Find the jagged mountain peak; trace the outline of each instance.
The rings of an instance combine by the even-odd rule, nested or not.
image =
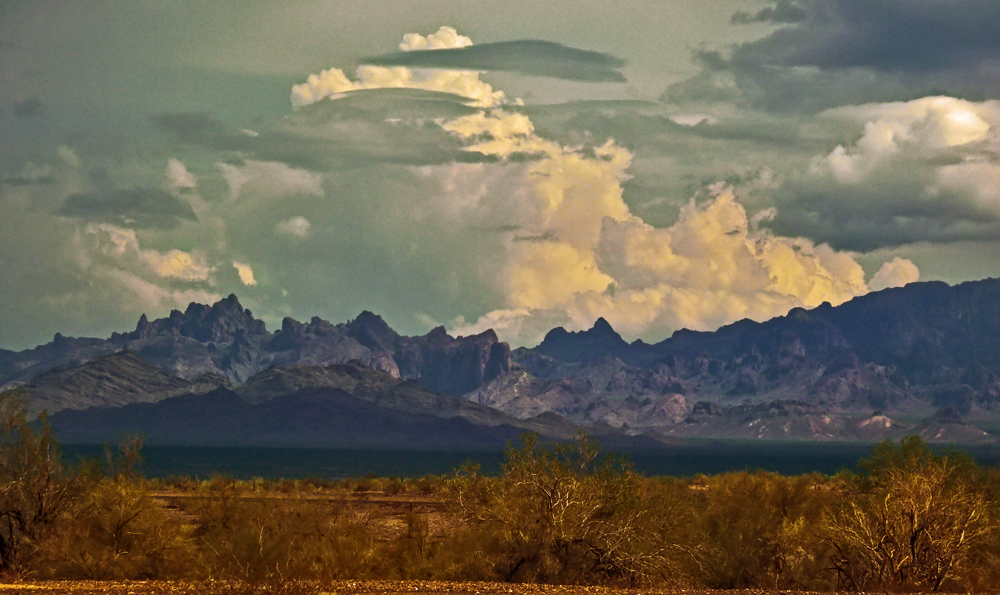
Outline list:
[[[347,334],[366,347],[374,351],[392,351],[400,337],[380,316],[366,310],[360,313],[355,319],[347,324]]]
[[[266,327],[264,322],[255,318],[250,310],[243,307],[234,293],[211,305],[191,302],[183,313],[176,309],[172,310],[167,317],[150,322],[144,312],[140,318],[134,331],[127,336],[129,340],[146,340],[158,335],[176,334],[205,342],[229,344],[246,335],[262,335],[266,333]]]
[[[609,335],[613,334],[620,337],[614,330],[608,321],[602,317],[598,317],[595,321],[592,327],[589,331],[592,334]]]
[[[548,332],[542,342],[536,349],[545,354],[569,362],[588,362],[597,360],[609,355],[615,356],[624,350],[628,348],[628,343],[615,331],[607,320],[602,317],[597,319],[591,329],[583,331],[571,332],[562,327],[557,327]]]

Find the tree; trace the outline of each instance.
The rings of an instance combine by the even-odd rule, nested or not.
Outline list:
[[[61,460],[60,452],[44,413],[36,420],[37,430],[28,420],[25,394],[19,390],[0,394],[0,570],[19,570],[28,552],[35,547],[45,529],[55,522],[61,512],[69,506],[76,495],[79,478],[65,469]]]
[[[856,589],[923,589],[940,590],[952,579],[960,579],[974,549],[987,541],[994,529],[991,521],[992,503],[975,464],[962,455],[935,456],[919,437],[905,438],[897,445],[888,440],[877,447],[872,457],[862,464],[868,474],[856,478],[854,490],[841,505],[826,516],[826,527],[829,539],[837,550],[832,559],[841,586]]]
[[[645,506],[639,492],[637,479],[624,464],[611,458],[598,460],[598,444],[581,435],[574,443],[540,447],[535,434],[525,434],[520,450],[508,446],[501,478],[489,478],[479,475],[476,468],[470,468],[452,484],[450,491],[452,501],[467,520],[485,533],[489,550],[480,556],[492,562],[496,577],[507,581],[577,583],[598,580],[636,584],[660,579],[677,567],[676,560],[685,550],[668,538],[676,502],[662,497],[659,510]]]
[[[705,553],[703,567],[703,579],[708,586],[726,589],[761,587],[789,589],[821,590],[827,586],[817,579],[817,572],[826,562],[826,544],[816,536],[822,517],[822,512],[829,504],[831,497],[827,490],[815,489],[824,479],[816,475],[786,477],[762,471],[751,473],[744,471],[722,474],[709,479],[704,493],[705,507],[700,516],[703,524]]]

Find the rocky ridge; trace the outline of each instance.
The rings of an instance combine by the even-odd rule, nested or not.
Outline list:
[[[242,403],[257,407],[302,391],[341,391],[363,401],[364,391],[330,370],[341,364],[376,372],[399,391],[406,380],[431,394],[457,396],[520,421],[544,419],[560,432],[575,427],[617,435],[642,435],[663,439],[682,437],[734,437],[779,439],[876,440],[917,432],[929,440],[971,442],[992,440],[1000,398],[1000,280],[987,280],[951,286],[935,281],[871,293],[836,307],[825,304],[812,310],[798,308],[781,317],[762,322],[743,320],[711,332],[678,331],[660,343],[627,342],[602,318],[586,331],[551,330],[539,346],[512,350],[491,330],[469,337],[452,337],[441,326],[420,337],[401,336],[371,311],[339,325],[315,317],[305,324],[287,317],[273,333],[232,295],[212,305],[195,304],[155,321],[143,316],[133,331],[102,339],[56,337],[49,343],[23,352],[0,351],[0,385],[26,388],[35,410],[118,408],[132,404],[152,405],[181,395],[236,394]],[[443,403],[427,399],[406,414],[434,414]]]

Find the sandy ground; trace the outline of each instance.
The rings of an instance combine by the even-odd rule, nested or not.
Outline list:
[[[31,581],[0,584],[0,595],[31,594],[74,595],[203,595],[263,595],[269,593],[288,595],[334,594],[343,595],[407,595],[419,593],[457,595],[563,595],[576,594],[599,595],[760,595],[778,593],[794,594],[802,592],[761,590],[721,591],[674,589],[618,589],[598,587],[511,584],[499,583],[411,581],[341,581],[320,585],[313,583],[293,583],[271,586],[260,585],[256,586],[237,585],[221,582],[158,581]]]

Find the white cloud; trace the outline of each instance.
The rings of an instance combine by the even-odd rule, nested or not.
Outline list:
[[[305,239],[310,235],[312,226],[309,220],[301,216],[295,216],[280,222],[276,225],[276,229],[279,233],[300,239]]]
[[[331,68],[308,76],[305,83],[293,85],[290,97],[293,106],[300,107],[313,103],[325,98],[338,98],[349,92],[369,89],[396,88],[417,89],[455,94],[467,98],[472,106],[493,107],[507,102],[503,91],[495,91],[492,86],[480,79],[478,72],[463,70],[415,69],[404,67],[385,67],[369,65],[362,65],[357,68],[354,82],[339,68]],[[417,34],[406,34],[400,46],[404,51],[466,47],[473,44],[469,38],[459,35],[451,27],[442,27],[437,33],[424,37]]]
[[[570,147],[539,135],[529,116],[488,105],[487,109],[439,124],[461,142],[465,151],[494,158],[493,162],[426,167],[413,170],[431,185],[399,206],[430,233],[439,228],[498,228],[489,250],[469,251],[456,244],[452,258],[471,262],[455,268],[495,271],[478,277],[495,297],[493,307],[473,323],[459,317],[454,323],[463,335],[496,326],[505,338],[521,343],[533,341],[554,324],[586,329],[601,315],[628,336],[660,337],[679,328],[709,329],[747,316],[759,320],[783,314],[793,307],[843,302],[868,291],[863,271],[853,255],[801,238],[780,236],[758,228],[758,222],[774,218],[775,210],[762,209],[752,221],[729,187],[719,186],[710,198],[684,206],[675,224],[657,228],[633,213],[621,196],[633,157],[631,152],[610,139]],[[372,89],[410,83],[411,72],[362,74],[361,83]],[[854,151],[867,154],[896,142],[874,126]],[[327,71],[340,89],[360,88],[337,72]],[[458,76],[456,71],[437,71],[436,76]],[[408,37],[414,48],[426,42]]]
[[[197,187],[197,180],[194,175],[189,172],[184,163],[174,158],[168,160],[166,175],[170,189],[175,192],[186,189],[192,189]]]
[[[399,48],[403,51],[448,49],[467,47],[473,45],[472,40],[468,37],[459,34],[454,28],[447,26],[441,26],[438,31],[425,37],[417,33],[409,33],[404,35],[404,41],[399,44]]]
[[[251,266],[247,264],[235,261],[231,265],[236,269],[242,283],[246,286],[253,286],[257,285],[257,281],[255,279],[253,270]]]
[[[703,123],[708,124],[718,124],[718,118],[707,114],[678,114],[669,117],[670,120],[679,125],[692,127]]]
[[[187,252],[176,249],[162,252],[152,249],[142,248],[135,230],[107,224],[92,224],[84,227],[84,234],[88,239],[85,243],[86,249],[79,254],[82,263],[86,265],[92,262],[95,257],[103,257],[104,265],[131,271],[134,274],[147,276],[152,272],[153,278],[172,279],[189,282],[211,282],[215,267],[209,265],[205,256],[199,252]]]
[[[140,255],[154,273],[160,277],[177,279],[190,282],[201,281],[209,281],[215,269],[206,263],[204,256],[174,249],[165,253],[149,250],[142,250]]]
[[[322,174],[292,167],[280,162],[249,160],[240,165],[234,165],[226,163],[217,163],[218,167],[229,187],[231,200],[238,201],[248,190],[257,196],[282,197],[298,193],[303,193],[318,196],[323,196]]]
[[[919,277],[919,270],[911,261],[900,257],[895,257],[892,261],[886,262],[882,266],[875,274],[870,283],[871,290],[875,291],[879,291],[886,288],[897,287],[901,287],[909,283],[917,281]]]
[[[956,150],[977,153],[981,150],[977,143],[997,139],[997,127],[1000,123],[1000,101],[973,102],[944,96],[936,96],[909,101],[844,107],[828,110],[820,114],[820,118],[849,123],[863,122],[863,134],[852,146],[839,145],[827,155],[814,158],[811,171],[815,174],[829,173],[838,182],[846,185],[859,184],[878,168],[901,158],[914,159],[931,159],[942,150]]]

